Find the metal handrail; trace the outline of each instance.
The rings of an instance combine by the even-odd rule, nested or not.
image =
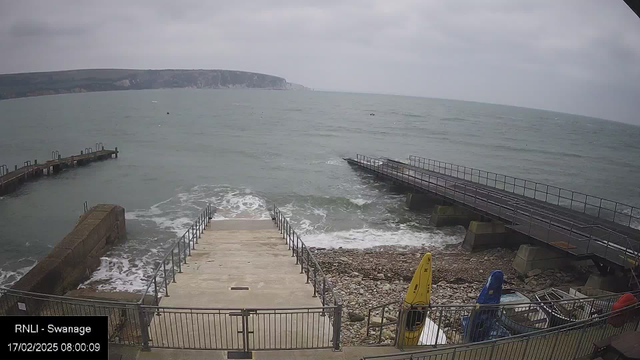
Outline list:
[[[310,283],[310,279],[312,280],[313,290],[313,297],[320,296],[321,302],[323,307],[322,316],[327,314],[332,318],[333,334],[333,340],[334,350],[339,350],[341,341],[342,315],[342,302],[340,298],[336,296],[332,283],[326,276],[308,247],[302,240],[299,235],[291,225],[286,217],[274,203],[272,214],[272,218],[292,253],[291,256],[296,258],[296,265],[300,265],[300,274],[306,274],[306,283]],[[326,312],[324,308],[332,300],[335,311]],[[331,299],[327,298],[329,294]]]
[[[565,299],[541,301],[516,302],[504,303],[494,305],[486,304],[432,304],[428,306],[429,308],[448,307],[454,306],[461,307],[466,307],[475,309],[480,308],[492,308],[511,307],[515,305],[538,305],[558,303],[584,302],[587,301],[598,300],[602,301],[607,300],[616,299],[625,294],[628,293],[640,298],[640,290],[631,291],[584,297],[572,299]],[[404,302],[400,300],[377,305],[368,310],[373,310],[392,305],[400,305]]]
[[[538,192],[544,196],[544,202],[554,205],[564,207],[560,202],[561,198],[570,201],[570,210],[577,211],[573,205],[574,201],[580,202],[575,198],[574,194],[579,194],[585,196],[581,213],[599,218],[601,219],[602,209],[611,211],[612,209],[602,208],[602,201],[614,202],[602,198],[552,186],[558,189],[558,194],[551,194],[557,198],[558,203],[548,202],[548,189],[550,185],[511,177],[514,179],[513,184],[512,193],[543,201],[537,196]],[[473,182],[500,190],[508,191],[505,186],[506,182],[506,178],[510,176],[462,166],[462,179]],[[460,178],[460,165],[453,164],[411,155],[409,157],[409,165],[431,171],[437,172],[446,175]],[[640,242],[632,243],[629,237],[616,231],[606,228],[599,224],[581,225],[576,224],[578,228],[598,228],[609,233],[609,238],[613,235],[623,238],[627,245],[627,249],[632,249],[633,259],[636,266],[640,265]],[[587,212],[587,205],[595,207],[593,204],[588,204],[587,200],[589,197],[601,200],[600,202],[597,215],[591,214]],[[615,203],[630,208],[630,214],[624,216],[629,216],[629,222],[627,226],[631,227],[631,221],[633,217],[633,206],[620,203]],[[516,193],[517,185],[515,180],[520,180],[523,184],[523,194]],[[501,190],[497,185],[498,181],[498,176],[503,176],[503,186]],[[569,191],[572,193],[571,198],[561,196],[562,191]],[[478,171],[477,181],[473,181],[473,171]],[[471,174],[470,179],[466,179],[467,169],[471,169]],[[481,172],[485,172],[484,183],[480,182],[481,176]],[[525,190],[533,190],[533,196],[528,196]],[[543,211],[529,207],[526,207],[533,211],[543,213]],[[547,191],[538,190],[538,186],[545,186]],[[615,221],[615,213],[611,221],[621,225],[626,225]],[[527,183],[534,183],[534,188],[527,187]],[[572,223],[571,229],[573,229],[574,222],[570,220],[564,220]],[[490,178],[489,174],[494,174],[493,179]],[[444,169],[443,171],[440,164],[444,164]],[[493,180],[493,187],[491,184],[489,180]],[[435,164],[439,164],[437,170]],[[429,165],[434,164],[433,168]],[[618,208],[617,204],[614,209]],[[559,217],[555,213],[554,216]],[[636,218],[640,220],[640,216]],[[453,166],[455,166],[455,173]]]
[[[640,302],[630,306],[593,317],[588,319],[566,324],[551,328],[543,329],[523,334],[502,338],[455,345],[444,348],[433,348],[424,350],[408,351],[392,354],[365,356],[361,359],[400,359],[414,359],[414,357],[426,358],[430,353],[434,352],[451,351],[455,354],[458,349],[471,348],[478,350],[489,347],[494,347],[498,344],[514,342],[531,339],[563,332],[564,333],[575,330],[580,330],[584,331],[587,327],[601,325],[610,318],[636,312],[640,309]],[[627,320],[634,322],[638,321],[637,316],[628,316]],[[586,349],[586,346],[579,348],[582,337],[578,342],[576,349]],[[401,330],[398,337],[403,335]],[[446,354],[443,358],[447,358]]]
[[[302,240],[299,235],[291,225],[286,217],[275,204],[273,207],[273,214],[272,218],[281,232],[289,248],[292,252],[292,257],[296,257],[296,265],[300,265],[301,273],[305,273],[307,283],[313,280],[314,297],[319,295],[323,306],[326,306],[328,302],[327,294],[333,299],[333,305],[337,306],[342,304],[341,299],[335,295],[334,288],[330,281],[326,276],[307,245]]]
[[[568,299],[541,301],[517,302],[494,304],[430,304],[423,307],[440,317],[450,314],[457,316],[478,313],[500,312],[506,309],[512,309],[516,307],[522,309],[527,308],[531,309],[533,308],[554,307],[560,304],[571,313],[578,311],[583,307],[590,309],[601,309],[606,308],[607,312],[611,311],[609,307],[625,293],[630,293],[636,297],[640,297],[640,290],[626,292]],[[376,342],[381,344],[383,328],[399,324],[397,320],[384,322],[384,320],[389,316],[387,310],[395,306],[401,313],[402,309],[403,301],[394,301],[374,306],[368,309],[366,333],[368,337],[373,329],[377,329],[377,337]],[[380,324],[372,324],[371,321],[373,313],[380,313]],[[400,318],[401,314],[391,314]]]
[[[607,229],[608,236],[606,240],[596,238],[592,233],[588,236],[578,230],[582,224],[577,224],[569,220],[563,220],[568,224],[564,226],[542,217],[531,214],[539,210],[518,206],[511,197],[499,194],[491,194],[503,199],[514,206],[508,206],[477,196],[478,193],[486,192],[485,189],[465,183],[409,169],[414,175],[398,170],[399,166],[391,166],[383,160],[357,154],[356,160],[365,168],[382,173],[383,170],[399,175],[399,179],[413,186],[426,186],[427,191],[433,192],[439,195],[444,196],[472,209],[481,210],[476,206],[480,202],[498,209],[497,211],[482,210],[516,224],[524,216],[529,225],[527,235],[538,238],[531,233],[531,226],[535,220],[547,228],[546,238],[538,240],[545,241],[549,237],[552,230],[558,232],[563,231],[568,233],[570,246],[572,241],[589,241],[587,252],[591,246],[591,240],[596,241],[605,247],[605,257],[608,250],[614,247],[611,243],[611,236],[620,234]],[[627,236],[623,236],[621,240],[627,243],[626,249],[618,245],[618,250],[624,254],[625,266],[629,264],[628,258],[637,259],[639,252]],[[524,213],[523,210],[530,210]],[[407,165],[402,163],[398,164]]]
[[[177,239],[167,251],[153,273],[138,303],[142,305],[145,297],[153,286],[154,305],[159,305],[160,297],[160,293],[164,288],[164,296],[169,296],[168,286],[171,281],[175,283],[176,265],[178,269],[178,273],[182,273],[182,263],[187,264],[187,256],[191,256],[191,250],[194,250],[200,236],[213,216],[213,209],[210,203],[208,204],[181,237]],[[162,271],[161,283],[158,285],[158,278]],[[171,275],[171,279],[168,279],[167,275]],[[168,264],[170,264],[170,268],[166,269]],[[177,248],[177,254],[174,252]]]
[[[416,156],[410,154],[409,159],[410,165],[423,168],[427,165],[428,170],[467,180],[483,185],[492,187],[556,205],[566,207],[559,200],[565,199],[569,204],[569,209],[581,212],[587,214],[625,226],[630,227],[633,219],[640,221],[640,208],[623,203],[539,182],[464,166]],[[623,217],[629,217],[627,224],[615,220],[617,214]],[[606,211],[614,213],[612,219],[604,217]],[[587,212],[588,207],[598,211],[595,215]],[[555,203],[549,201],[549,195],[558,199]],[[619,211],[619,208],[629,209],[629,214]],[[557,193],[549,193],[550,188],[557,189]],[[614,208],[602,207],[608,203]],[[518,188],[522,189],[522,193],[517,192]],[[582,205],[576,208],[573,204]],[[502,183],[502,187],[498,187],[498,183]],[[588,202],[591,198],[596,202]]]
[[[330,305],[326,306],[294,307],[267,307],[263,308],[257,307],[245,307],[247,308],[239,307],[184,307],[162,306],[163,309],[178,310],[208,310],[213,311],[218,310],[222,310],[226,311],[231,310],[238,310],[245,309],[261,311],[273,311],[271,310],[280,311],[309,310],[314,310],[333,309],[338,307],[335,305]],[[155,309],[158,306],[150,305],[142,305],[143,308],[151,308]]]

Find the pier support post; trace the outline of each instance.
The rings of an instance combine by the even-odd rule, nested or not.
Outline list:
[[[512,265],[520,274],[525,274],[534,269],[539,269],[541,270],[558,268],[569,264],[569,259],[567,254],[550,248],[525,244],[520,246]]]
[[[388,184],[388,190],[389,192],[394,193],[401,194],[406,192],[410,189],[406,186],[395,182],[392,182]]]
[[[466,251],[474,251],[492,247],[503,246],[507,238],[508,234],[503,223],[499,222],[489,222],[471,221],[462,246]]]
[[[622,273],[616,274],[609,274],[605,275],[599,274],[591,274],[585,284],[585,287],[613,292],[619,292],[627,290],[627,286],[629,279],[624,277]]]
[[[421,210],[433,207],[436,205],[442,205],[442,200],[434,197],[427,194],[415,193],[407,193],[406,198],[406,206],[411,210]]]
[[[461,225],[467,227],[472,220],[479,220],[480,216],[460,207],[454,206],[437,205],[435,208],[430,220],[431,225],[436,227]]]

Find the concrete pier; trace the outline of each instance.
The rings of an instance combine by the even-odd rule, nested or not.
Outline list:
[[[525,274],[534,269],[538,269],[542,270],[559,268],[569,263],[571,259],[567,254],[550,248],[525,244],[520,246],[516,256],[513,262],[513,266],[520,274]]]
[[[499,222],[489,222],[471,221],[468,228],[462,247],[466,250],[471,251],[480,250],[486,248],[505,246],[508,235],[509,235],[503,223]]]
[[[79,166],[83,166],[91,162],[105,160],[113,157],[117,158],[119,152],[116,146],[115,150],[107,150],[103,149],[95,151],[89,147],[82,151],[78,154],[63,158],[57,151],[52,152],[52,160],[47,161],[39,164],[37,160],[32,161],[25,161],[22,167],[14,166],[14,171],[9,171],[9,167],[0,164],[0,196],[5,195],[14,191],[26,181],[48,175],[55,174],[65,168]]]
[[[625,272],[638,271],[639,263],[637,250],[640,245],[640,231],[630,226],[636,221],[640,221],[639,211],[633,206],[533,181],[491,172],[414,156],[409,156],[409,163],[384,158],[374,158],[358,155],[354,158],[345,158],[350,165],[373,174],[382,181],[398,184],[408,188],[411,193],[426,194],[441,199],[442,203],[455,206],[437,205],[431,218],[431,224],[437,226],[458,225],[467,226],[471,220],[496,221],[503,222],[510,232],[509,241],[511,245],[525,241],[546,244],[576,260],[590,259],[600,267],[607,267]],[[409,199],[408,207],[419,207],[420,201],[414,202]]]
[[[407,193],[406,198],[406,206],[411,210],[422,210],[427,209],[433,207],[437,205],[442,205],[442,200],[427,194],[419,193]]]
[[[431,216],[430,223],[434,226],[438,227],[445,226],[454,226],[459,225],[467,227],[472,220],[479,220],[481,216],[456,206],[437,205],[434,209],[433,213]]]

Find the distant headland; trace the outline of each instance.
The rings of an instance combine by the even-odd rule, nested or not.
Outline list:
[[[230,70],[189,70],[175,69],[153,70],[117,69],[84,69],[78,70],[6,74],[0,75],[0,100],[6,99],[57,94],[103,91],[177,88],[235,89],[235,88],[281,90],[310,90],[302,85],[287,82],[284,78],[270,75],[250,72]]]

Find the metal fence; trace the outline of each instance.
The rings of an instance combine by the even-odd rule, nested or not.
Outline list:
[[[506,337],[554,327],[586,319],[610,312],[613,304],[623,293],[562,300],[505,303],[492,305],[469,304],[465,305],[434,305],[417,308],[402,308],[402,302],[390,302],[370,308],[368,312],[366,334],[370,339],[379,344],[383,342],[383,330],[387,329],[395,334],[395,339],[390,345],[402,347],[404,337],[399,333],[403,319],[411,319],[411,313],[419,313],[427,319],[423,321],[426,333],[431,335],[425,337],[419,346],[432,346],[453,345]],[[640,295],[640,291],[630,292],[636,297]],[[493,324],[489,328],[486,324]]]
[[[339,349],[339,327],[335,323],[340,315],[338,306],[302,308],[244,308],[240,309],[216,308],[179,308],[143,306],[145,315],[149,320],[148,337],[149,341],[143,347],[215,350],[232,350],[246,352],[258,350],[322,349],[327,348]]]
[[[274,220],[292,249],[292,253],[309,283],[314,286],[314,296],[319,296],[324,306],[292,308],[184,308],[159,306],[161,297],[169,295],[169,284],[176,281],[176,274],[181,272],[181,268],[196,245],[213,214],[212,205],[207,205],[184,235],[175,242],[160,261],[140,299],[133,303],[84,299],[42,294],[0,288],[0,315],[106,315],[109,319],[109,342],[130,345],[138,345],[145,349],[156,348],[173,348],[229,350],[247,352],[254,350],[316,349],[329,348],[340,350],[342,305],[333,292],[333,288],[307,246],[295,235],[289,223],[274,206]]]
[[[307,245],[301,239],[299,235],[291,225],[282,212],[274,204],[273,209],[273,219],[292,253],[292,257],[296,258],[296,265],[300,265],[300,274],[306,274],[306,282],[312,284],[314,291],[313,297],[319,296],[323,306],[333,305],[334,306],[341,306],[341,300],[335,295],[334,288],[330,281],[326,276]]]
[[[384,160],[372,158],[358,154],[356,159],[360,166],[381,175],[385,175],[405,185],[429,192],[477,212],[483,213],[510,223],[510,227],[533,238],[553,245],[556,244],[566,251],[579,256],[596,255],[613,263],[629,268],[637,266],[640,252],[640,243],[624,235],[598,225],[587,225],[573,221],[547,210],[533,207],[518,201],[509,195],[496,192],[489,193],[482,187],[431,173],[414,170],[401,163],[390,163]]]
[[[158,305],[162,296],[169,296],[169,283],[176,283],[176,273],[182,273],[182,265],[187,263],[187,257],[191,255],[191,250],[195,249],[198,239],[206,228],[213,216],[214,210],[211,204],[207,204],[192,224],[181,237],[176,240],[159,262],[138,303],[142,304],[146,295],[151,291],[154,299],[154,305]]]
[[[109,342],[127,345],[142,345],[142,332],[145,317],[141,317],[142,311],[141,305],[134,303],[85,299],[43,294],[0,288],[0,315],[74,315],[78,316],[100,315],[108,317],[108,330]]]
[[[498,189],[567,208],[576,211],[631,227],[634,225],[640,228],[640,209],[630,205],[567,189],[530,180],[522,179],[511,176],[435,160],[411,155],[408,160],[410,165]]]
[[[502,359],[561,360],[574,359],[591,354],[594,349],[594,343],[612,336],[631,331],[638,331],[640,303],[628,307],[581,321],[567,324],[550,329],[536,331],[501,339],[496,339],[467,344],[448,346],[426,350],[404,352],[395,354],[366,356],[362,359],[425,360],[451,360],[472,359],[493,360]]]

